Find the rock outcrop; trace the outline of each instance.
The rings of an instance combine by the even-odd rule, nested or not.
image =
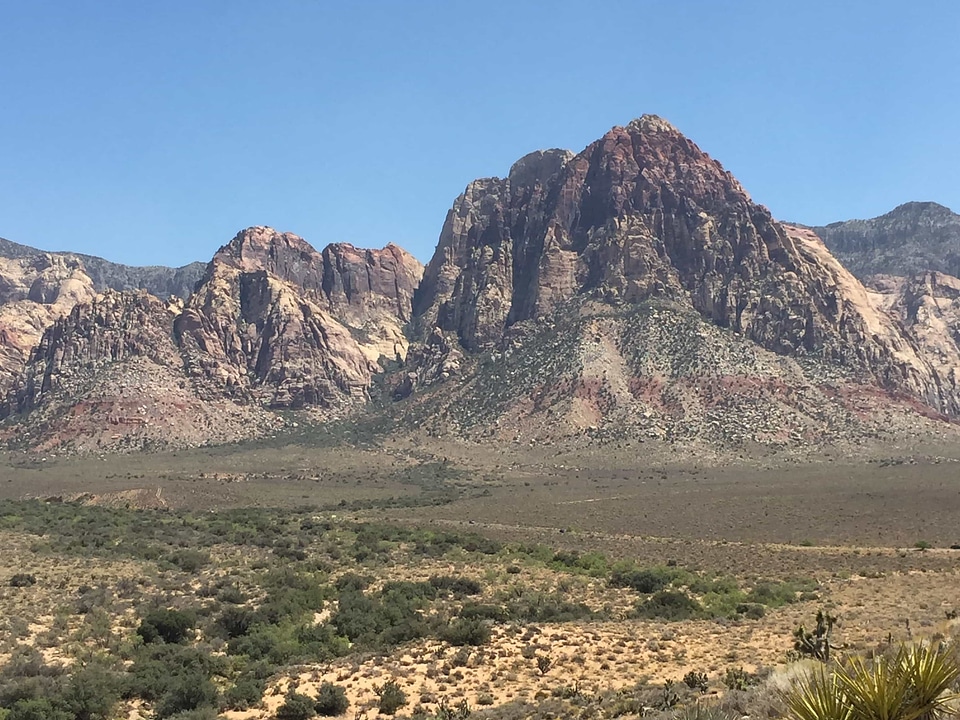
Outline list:
[[[732,175],[666,121],[646,115],[624,127],[617,127],[578,154],[555,150],[531,154],[515,164],[507,177],[474,181],[454,203],[414,301],[414,321],[424,339],[436,329],[451,336],[475,357],[526,352],[523,337],[543,337],[535,329],[546,321],[569,327],[563,316],[627,315],[639,308],[657,306],[689,319],[686,309],[720,332],[692,329],[717,339],[708,354],[690,346],[676,351],[700,353],[699,367],[709,377],[710,354],[734,357],[744,349],[741,338],[756,345],[770,371],[770,381],[796,389],[821,382],[830,373],[842,375],[846,383],[926,404],[934,414],[955,412],[957,397],[943,377],[944,369],[929,361],[889,314],[874,305],[863,285],[834,259],[814,232],[777,223],[766,208],[754,203]],[[635,345],[624,321],[601,322],[595,342],[617,351],[607,355],[606,379],[590,377],[602,393],[630,404],[638,386],[676,373],[677,361],[644,368],[625,360],[647,350]],[[580,392],[586,379],[582,339],[572,338],[564,352],[575,370],[567,394]],[[547,378],[513,399],[515,404],[547,408],[560,400],[546,400],[556,383]],[[757,363],[745,361],[743,368],[716,361],[746,382]],[[489,395],[459,400],[461,409],[490,401]],[[775,356],[800,360],[783,370]],[[610,385],[615,374],[624,380],[619,392]],[[720,350],[725,342],[741,350]],[[579,322],[577,332],[592,331]],[[733,396],[739,381],[730,385]]]
[[[24,364],[44,332],[53,322],[67,314],[77,303],[91,300],[97,294],[92,282],[80,262],[72,258],[55,255],[23,253],[14,258],[0,257],[0,395],[8,388],[17,374],[23,369]]]
[[[28,413],[47,429],[41,434],[92,449],[105,447],[105,437],[137,438],[136,444],[191,444],[259,435],[276,427],[276,416],[263,415],[264,409],[311,409],[318,417],[329,418],[367,401],[373,376],[406,357],[407,341],[402,329],[410,317],[411,299],[423,268],[412,256],[392,245],[380,250],[359,250],[348,245],[331,245],[320,253],[297,236],[259,227],[244,231],[217,252],[187,302],[174,298],[165,302],[143,291],[109,291],[80,303],[47,330],[7,394],[3,416]]]
[[[960,277],[960,216],[943,206],[932,202],[910,202],[899,206],[887,214],[867,220],[850,220],[813,228],[831,251],[845,266],[861,279],[880,274],[906,276],[914,276],[929,272],[937,272]]]
[[[67,263],[79,263],[95,288],[99,292],[110,289],[123,291],[142,289],[159,297],[177,296],[185,299],[191,294],[205,267],[204,263],[196,262],[180,267],[152,266],[129,266],[112,262],[96,256],[70,252],[48,252],[0,238],[0,258],[19,259],[42,257],[62,258]]]
[[[88,302],[81,303],[47,330],[9,394],[4,413],[22,413],[30,421],[13,426],[11,441],[39,450],[68,450],[83,452],[150,449],[226,442],[261,435],[277,428],[277,419],[257,408],[220,399],[202,400],[183,371],[183,362],[173,334],[173,322],[182,305],[178,302],[168,304],[142,291],[107,291]]]
[[[202,281],[174,325],[192,373],[203,378],[208,394],[251,399],[275,408],[321,407],[330,411],[366,400],[372,377],[389,363],[404,359],[408,346],[402,327],[408,319],[411,299],[423,267],[411,256],[393,245],[380,250],[359,250],[348,245],[330,245],[320,254],[298,236],[259,227],[246,230],[215,254]]]

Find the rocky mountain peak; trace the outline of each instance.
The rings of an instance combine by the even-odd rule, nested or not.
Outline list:
[[[872,219],[837,222],[814,229],[836,256],[853,272],[863,280],[877,274],[908,276],[934,271],[960,277],[960,216],[944,206],[933,202],[908,202],[887,213]]]
[[[664,132],[676,134],[681,134],[670,122],[659,116],[652,114],[644,114],[633,120],[626,126],[628,131],[643,133],[651,133]]]
[[[453,204],[414,300],[414,319],[426,347],[441,348],[434,336],[438,329],[473,356],[536,358],[532,365],[493,373],[513,372],[518,384],[503,400],[515,407],[539,408],[554,418],[558,402],[572,412],[587,396],[594,405],[589,413],[573,413],[600,421],[617,416],[632,423],[638,412],[654,417],[667,409],[691,428],[703,420],[691,408],[743,401],[762,365],[770,383],[792,388],[762,401],[793,408],[799,427],[806,424],[796,403],[811,381],[800,367],[776,358],[800,358],[844,370],[848,378],[915,398],[943,413],[956,414],[958,391],[884,310],[875,306],[869,292],[833,258],[814,233],[777,222],[766,208],[754,203],[733,175],[665,120],[648,114],[622,127],[615,127],[577,154],[549,150],[522,157],[506,179],[489,178],[472,182]],[[458,413],[474,422],[488,414],[497,380],[483,394],[457,396]],[[668,319],[693,334],[689,337],[663,336],[655,322],[638,330],[637,317]],[[430,384],[438,374],[409,371],[400,395],[410,395],[416,382]],[[415,351],[436,368],[449,353]],[[657,387],[671,396],[641,397],[641,388]],[[546,327],[565,328],[563,341],[539,331]],[[665,345],[654,361],[649,341]],[[484,383],[466,379],[463,386],[477,389]],[[456,363],[468,375],[469,361]],[[677,396],[690,404],[675,408]]]

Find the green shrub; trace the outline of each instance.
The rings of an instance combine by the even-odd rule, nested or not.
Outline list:
[[[182,712],[216,706],[218,698],[217,690],[209,678],[197,675],[183,675],[175,680],[160,699],[155,710],[155,716],[159,719],[168,718]]]
[[[78,720],[106,720],[112,717],[112,712],[120,698],[121,681],[116,674],[98,666],[92,665],[77,671],[71,675],[62,692],[60,702],[64,709]]]
[[[775,608],[796,602],[798,590],[793,583],[785,582],[773,582],[768,581],[758,583],[747,595],[745,602],[764,605]]]
[[[668,568],[660,567],[643,569],[626,568],[615,568],[611,575],[610,584],[616,587],[630,588],[644,594],[651,594],[662,590],[671,584],[675,579],[677,572]]]
[[[207,552],[191,549],[184,549],[175,551],[166,556],[164,560],[185,572],[191,573],[195,573],[210,562],[210,556]]]
[[[172,644],[180,643],[186,640],[190,634],[196,621],[194,614],[171,609],[156,609],[150,611],[141,621],[136,633],[148,644],[161,641]]]
[[[74,720],[74,716],[68,712],[56,706],[50,699],[42,698],[36,698],[17,701],[10,709],[7,720]]]
[[[445,592],[457,597],[471,596],[480,594],[482,591],[482,586],[478,581],[468,578],[448,576],[432,576],[429,580],[430,585],[439,591]]]
[[[491,634],[489,626],[480,619],[467,619],[459,618],[451,622],[443,631],[440,637],[452,645],[461,646],[479,646],[487,644],[490,640]]]
[[[385,683],[381,686],[375,686],[375,691],[379,698],[378,707],[379,713],[387,715],[393,715],[401,708],[407,704],[407,696],[395,681],[391,680]]]
[[[265,688],[265,681],[249,675],[244,675],[236,680],[236,682],[223,693],[222,706],[226,709],[242,711],[248,709],[261,701]]]
[[[34,575],[26,573],[15,573],[10,579],[9,586],[17,588],[28,587],[35,585],[37,581]]]
[[[349,704],[344,688],[328,682],[324,682],[319,688],[317,698],[314,706],[317,714],[326,717],[333,717],[342,715],[347,711]]]
[[[286,696],[284,702],[277,710],[275,716],[276,720],[308,720],[316,715],[314,701],[308,696],[294,692],[289,692]]]
[[[508,611],[503,607],[496,605],[469,603],[463,606],[458,615],[465,620],[490,620],[496,622],[506,622],[510,617]]]
[[[700,616],[702,612],[702,608],[698,602],[683,592],[667,590],[663,590],[654,594],[638,606],[636,610],[636,615],[642,618],[675,621],[690,619]]]

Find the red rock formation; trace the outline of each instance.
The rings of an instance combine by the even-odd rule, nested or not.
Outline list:
[[[957,400],[942,388],[938,373],[900,333],[893,320],[870,305],[861,284],[834,261],[815,235],[778,224],[765,207],[755,204],[732,175],[666,121],[648,115],[616,128],[575,156],[558,150],[531,154],[515,164],[507,178],[475,180],[454,203],[414,301],[415,317],[420,326],[454,333],[466,349],[473,351],[496,348],[510,326],[548,316],[572,300],[597,299],[614,306],[664,299],[696,310],[705,320],[745,337],[780,355],[817,357],[866,376],[887,389],[909,393],[946,412]]]

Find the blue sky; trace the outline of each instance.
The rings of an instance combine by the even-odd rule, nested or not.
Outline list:
[[[374,247],[395,241],[428,260],[451,201],[475,177],[505,174],[514,159],[536,148],[567,147],[578,151],[612,127],[647,112],[664,116],[726,166],[776,217],[815,224],[882,213],[907,200],[934,200],[960,211],[960,2],[719,0],[634,2],[399,0],[339,2],[312,0],[167,0],[152,3],[127,0],[5,0],[0,9],[0,236],[48,249],[71,249],[134,264],[178,264],[208,257],[243,227],[261,223],[300,234],[317,247],[339,240]]]

